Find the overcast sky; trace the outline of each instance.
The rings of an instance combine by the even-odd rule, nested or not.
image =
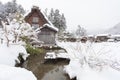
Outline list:
[[[60,12],[64,13],[65,17],[66,17],[67,23],[69,30],[75,30],[77,27],[77,25],[80,25],[88,30],[88,32],[91,32],[95,30],[97,31],[105,29],[112,27],[118,23],[120,22],[120,0],[17,0],[18,3],[22,5],[25,9],[30,10],[33,5],[38,5],[43,11],[46,8],[50,9],[52,8],[56,9],[60,9]],[[5,2],[9,1],[11,0],[0,0],[0,1]]]

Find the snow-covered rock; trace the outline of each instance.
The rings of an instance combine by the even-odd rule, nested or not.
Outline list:
[[[69,59],[69,55],[66,53],[59,53],[51,52],[47,52],[44,58],[47,59],[55,59],[60,58]]]
[[[56,54],[53,52],[47,52],[44,58],[47,59],[56,59]]]

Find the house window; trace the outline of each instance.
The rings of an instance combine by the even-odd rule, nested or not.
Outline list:
[[[38,23],[39,19],[38,17],[33,17],[33,18],[32,22],[34,23]]]

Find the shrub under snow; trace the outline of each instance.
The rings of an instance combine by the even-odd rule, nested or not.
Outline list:
[[[70,61],[69,65],[65,66],[65,69],[64,69],[71,79],[75,77],[78,79],[76,80],[119,80],[120,78],[120,52],[119,54],[120,50],[120,42],[116,43],[113,42],[113,43],[106,42],[102,43],[85,43],[87,44],[76,42],[77,43],[64,42],[62,43],[58,43],[58,45],[64,48],[65,48],[68,53],[70,60]]]

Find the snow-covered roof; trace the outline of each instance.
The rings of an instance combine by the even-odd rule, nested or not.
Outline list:
[[[56,31],[58,31],[58,28],[55,27],[47,17],[44,12],[45,11],[42,11],[41,9],[39,10],[41,14],[42,14],[44,18],[47,22],[48,23],[45,23],[42,27],[46,26],[47,24],[47,28],[48,27]],[[39,9],[39,7],[33,6],[32,10],[33,9]],[[27,11],[27,12],[24,16],[24,17],[28,15],[30,12],[31,11]]]
[[[116,34],[118,35],[110,35],[113,37],[120,37],[120,34]]]
[[[47,25],[49,27],[55,30],[56,31],[58,31],[58,28],[57,28],[52,24],[50,20],[48,20],[47,16],[46,16],[42,10],[41,9],[41,13],[45,16],[43,17],[49,22],[43,25],[43,26]]]
[[[53,30],[58,31],[58,28],[54,27],[54,26],[47,23],[43,25],[44,26],[39,29],[41,29],[47,27]]]
[[[95,37],[95,35],[89,35],[86,37]]]
[[[110,34],[98,34],[95,36],[110,36]]]

